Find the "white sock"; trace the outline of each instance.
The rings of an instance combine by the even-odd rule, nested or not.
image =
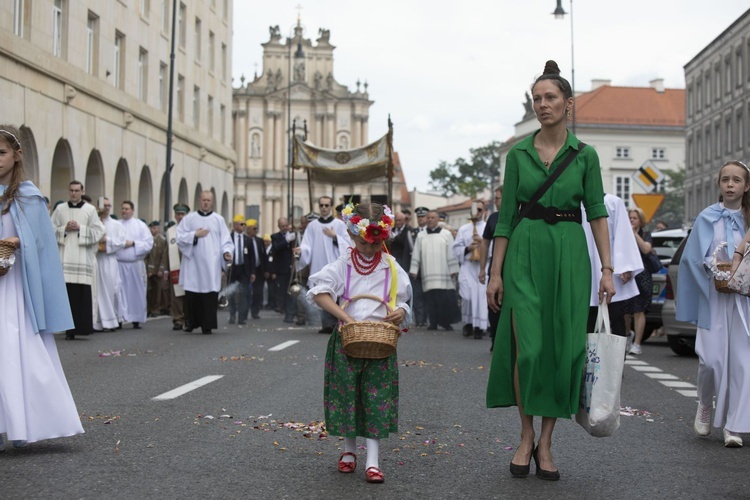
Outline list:
[[[356,438],[344,438],[344,451],[356,454],[357,449],[356,446]],[[355,461],[355,457],[349,455],[345,455],[341,460],[346,463]]]
[[[372,467],[379,467],[379,440],[377,439],[367,438],[366,440],[367,454],[366,469]]]

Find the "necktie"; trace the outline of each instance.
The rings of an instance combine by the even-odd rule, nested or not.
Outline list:
[[[236,237],[237,241],[235,245],[236,252],[236,256],[235,261],[238,266],[243,264],[243,256],[244,254],[242,245],[243,239],[241,234],[237,233]]]
[[[257,241],[254,237],[253,239],[253,246],[255,259],[256,265],[260,265],[259,256],[257,242]]]

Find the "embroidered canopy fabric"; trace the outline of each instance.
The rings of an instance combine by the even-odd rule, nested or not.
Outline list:
[[[347,150],[341,149],[327,149],[318,147],[309,142],[305,142],[298,136],[294,137],[293,167],[307,169],[310,180],[335,184],[346,184],[364,182],[389,176],[389,166],[391,159],[390,132],[378,140],[360,148]]]

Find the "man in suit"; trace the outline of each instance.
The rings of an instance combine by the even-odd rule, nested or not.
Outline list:
[[[408,242],[407,235],[412,229],[410,225],[406,223],[407,218],[405,212],[397,212],[394,216],[395,225],[393,231],[394,236],[389,245],[391,253],[401,267],[408,272],[411,260],[411,249]]]
[[[244,233],[245,227],[245,219],[243,215],[236,215],[233,219],[233,230],[231,236],[234,246],[232,264],[228,278],[229,284],[228,288],[229,315],[230,313],[229,324],[233,324],[236,317],[238,325],[246,324],[250,302],[250,286],[255,280],[255,258],[251,255],[252,249],[252,240]]]
[[[419,270],[416,277],[410,276],[413,293],[413,319],[416,327],[422,327],[427,325],[427,309],[424,300],[424,294],[422,284],[421,270]],[[405,251],[408,253],[409,259],[408,267],[403,268],[408,271],[411,264],[411,259],[416,239],[419,233],[426,230],[427,222],[427,215],[429,211],[426,207],[417,207],[415,210],[418,226],[405,231],[406,244]]]
[[[268,277],[267,260],[265,245],[262,238],[258,236],[259,229],[257,219],[246,219],[246,233],[250,240],[250,248],[247,253],[253,258],[255,269],[255,279],[252,285],[252,291],[250,303],[250,312],[253,319],[259,319],[259,313],[263,304],[263,288],[265,281]]]
[[[288,294],[289,283],[291,276],[292,254],[292,246],[296,239],[296,235],[292,232],[287,217],[280,217],[277,223],[280,231],[271,235],[271,241],[273,260],[272,264],[269,262],[269,270],[275,278],[274,284],[276,289],[275,295],[276,299],[276,305],[284,315],[284,323],[293,323],[296,312],[296,301],[291,298]]]

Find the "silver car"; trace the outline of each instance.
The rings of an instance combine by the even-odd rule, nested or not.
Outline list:
[[[666,279],[666,294],[661,311],[664,330],[670,346],[674,353],[681,356],[695,356],[696,325],[689,323],[676,320],[676,303],[677,299],[676,295],[679,263],[688,237],[685,237],[678,247],[669,263]]]

